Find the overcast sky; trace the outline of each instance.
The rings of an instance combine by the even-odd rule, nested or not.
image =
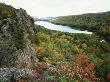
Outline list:
[[[30,14],[32,16],[40,17],[53,16],[57,16],[72,15],[86,13],[92,13],[97,12],[110,11],[110,0],[0,0],[0,2],[5,2],[3,3],[9,4],[17,8],[25,8],[23,9],[27,10],[28,14]]]

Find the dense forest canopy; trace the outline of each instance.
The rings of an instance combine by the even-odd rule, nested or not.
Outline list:
[[[64,16],[63,16],[52,19],[51,22],[58,24],[71,26],[73,28],[79,29],[77,28],[84,30],[85,29],[91,31],[92,31],[106,39],[106,40],[110,42],[110,11],[107,12],[97,13],[93,13],[78,15]]]
[[[88,81],[92,82],[90,81],[100,82],[99,79],[102,81],[103,80],[108,81],[107,76],[110,71],[110,55],[109,57],[110,51],[110,45],[108,42],[102,41],[102,39],[97,36],[93,34],[92,35],[86,34],[77,34],[67,33],[55,31],[49,30],[41,26],[37,25],[34,29],[36,36],[36,40],[37,40],[33,45],[34,50],[35,48],[37,55],[38,60],[39,58],[39,62],[44,62],[48,65],[51,66],[55,66],[51,71],[52,76],[55,76],[60,78],[60,81],[63,80],[62,82],[76,81],[84,81],[84,82]],[[82,73],[86,73],[87,71],[87,75],[86,77],[85,74]],[[78,65],[78,69],[77,67]],[[71,71],[68,71],[69,70]]]

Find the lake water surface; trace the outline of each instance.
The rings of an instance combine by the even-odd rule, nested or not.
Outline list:
[[[68,26],[58,25],[48,22],[44,21],[38,21],[36,22],[35,23],[35,24],[43,26],[48,29],[53,30],[64,32],[75,33],[79,33],[92,34],[92,32],[88,32],[87,30],[83,31],[74,29]]]

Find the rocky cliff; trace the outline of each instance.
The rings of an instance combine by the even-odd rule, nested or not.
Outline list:
[[[5,68],[14,68],[19,69],[23,68],[22,69],[26,68],[30,69],[32,64],[32,62],[36,61],[36,55],[35,57],[36,53],[35,54],[34,50],[31,45],[32,45],[32,42],[34,42],[34,32],[33,30],[34,26],[34,22],[32,18],[27,14],[25,10],[21,9],[16,9],[9,5],[7,5],[0,3],[0,67],[1,69],[0,74],[4,75],[2,74],[2,70],[3,72],[2,67],[3,69]],[[8,70],[9,72],[9,69]]]

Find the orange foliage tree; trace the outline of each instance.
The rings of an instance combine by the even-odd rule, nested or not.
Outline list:
[[[43,60],[45,49],[44,47],[36,45],[37,44],[33,44],[32,46],[34,49],[37,55],[36,55],[39,60],[39,61],[43,61]]]
[[[89,64],[89,59],[87,55],[80,55],[76,58],[75,65],[77,66],[81,69],[82,69],[81,73],[80,74],[83,78],[88,80],[96,82],[95,81],[99,80],[100,79],[96,77],[95,74],[94,69],[95,65],[90,63]]]
[[[78,56],[75,61],[76,62],[65,62],[61,63],[59,67],[58,68],[54,70],[53,74],[57,75],[59,77],[65,77],[66,75],[66,78],[78,80],[79,82],[82,81],[83,78],[83,81],[89,81],[96,82],[100,79],[95,76],[95,72],[93,71],[94,69],[94,64],[89,63],[89,59],[88,56],[84,55],[78,55]]]
[[[39,79],[41,76],[41,75],[45,70],[47,66],[45,62],[38,62],[37,64],[33,63],[31,69],[32,67],[32,71],[33,75],[37,78],[35,79]]]

